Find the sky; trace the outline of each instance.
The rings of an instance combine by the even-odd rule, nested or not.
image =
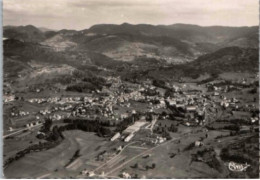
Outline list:
[[[178,23],[193,24],[204,26],[220,25],[225,26],[253,26],[259,24],[259,19],[258,10],[259,12],[258,0],[3,0],[3,25],[26,25],[30,24],[39,27],[44,27],[57,30],[64,29],[75,29],[77,30],[86,29],[96,24],[121,24],[126,22],[132,24],[151,24],[155,25],[162,24],[166,25]]]

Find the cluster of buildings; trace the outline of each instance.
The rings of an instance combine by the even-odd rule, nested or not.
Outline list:
[[[37,104],[46,103],[54,103],[58,104],[73,103],[77,103],[81,101],[83,99],[80,97],[50,97],[48,98],[31,98],[27,100],[28,102],[33,103],[39,103]]]
[[[13,95],[4,95],[3,98],[4,103],[6,103],[11,102],[15,100],[15,96]]]
[[[240,103],[238,102],[240,101],[235,98],[228,99],[224,96],[221,96],[221,100],[220,105],[225,108],[230,107],[232,107],[237,109],[240,107],[236,104]]]
[[[26,124],[25,127],[30,128],[34,128],[32,127],[38,126],[42,124],[42,121],[34,121],[36,122],[31,122]]]
[[[161,112],[167,109],[176,112],[182,113],[184,124],[188,126],[193,125],[206,125],[210,112],[216,113],[218,108],[221,107],[225,109],[229,108],[233,111],[242,111],[242,107],[240,101],[236,98],[228,98],[221,94],[229,91],[228,90],[234,86],[225,84],[220,86],[218,85],[222,82],[213,83],[209,83],[205,86],[211,90],[206,93],[199,90],[195,90],[191,88],[186,88],[186,84],[172,85],[166,82],[166,89],[155,87],[150,81],[139,84],[130,83],[121,81],[120,77],[106,77],[107,82],[112,84],[109,88],[105,87],[106,93],[95,93],[90,96],[80,97],[60,97],[38,98],[32,98],[25,100],[31,103],[39,103],[37,104],[48,103],[55,104],[53,107],[35,112],[36,117],[36,121],[41,120],[40,116],[47,117],[47,116],[53,120],[61,120],[70,117],[97,120],[106,120],[112,122],[122,121],[138,111],[140,110],[134,107],[132,103],[144,103],[142,111],[144,113],[148,112],[153,113]],[[135,133],[143,126],[145,121],[137,121],[134,125],[130,126],[121,134],[117,134],[111,139],[112,141],[123,137],[124,141],[127,142],[133,138]],[[29,115],[29,112],[20,111],[11,113],[11,117],[24,116]],[[5,102],[9,102],[15,100],[15,96],[7,96],[3,98]],[[250,121],[253,122],[260,121],[255,117],[251,117]],[[166,96],[166,92],[167,88],[172,92]],[[255,108],[248,105],[247,110],[253,109]],[[157,141],[163,141],[163,139],[158,139]]]
[[[13,117],[17,117],[26,116],[30,114],[30,112],[26,111],[27,112],[23,111],[19,111],[17,112],[11,112],[11,116]]]

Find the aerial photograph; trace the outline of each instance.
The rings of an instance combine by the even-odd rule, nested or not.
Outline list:
[[[258,0],[108,0],[2,0],[3,24],[2,28],[3,62],[3,128],[2,141],[3,177],[9,179],[154,179],[236,179],[259,178],[259,17]]]

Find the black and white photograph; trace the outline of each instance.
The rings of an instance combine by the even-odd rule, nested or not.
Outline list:
[[[2,129],[2,161],[3,177],[9,179],[259,179],[259,14],[259,0],[2,0],[2,7]]]

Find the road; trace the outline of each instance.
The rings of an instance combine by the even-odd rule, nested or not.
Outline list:
[[[138,141],[133,141],[135,142],[132,142],[126,145],[118,154],[108,161],[95,169],[92,171],[94,172],[98,170],[103,167],[116,158],[120,156],[120,155],[124,150],[125,148],[137,142]]]
[[[157,148],[172,142],[180,139],[180,137],[178,138],[176,138],[166,142],[154,147],[147,150],[133,157],[127,161],[121,164],[121,165],[114,169],[109,172],[108,171],[105,175],[105,177],[110,174],[121,168],[132,161],[139,157],[140,157],[153,150]]]
[[[50,174],[51,176],[51,173],[47,173],[43,175],[42,175],[36,178],[39,179],[43,179],[49,176]]]
[[[3,139],[4,139],[8,137],[12,136],[21,132],[25,130],[29,130],[34,128],[42,126],[42,124],[38,124],[40,125],[36,125],[33,127],[27,128],[29,127],[24,128],[9,134],[5,135],[3,135]]]

